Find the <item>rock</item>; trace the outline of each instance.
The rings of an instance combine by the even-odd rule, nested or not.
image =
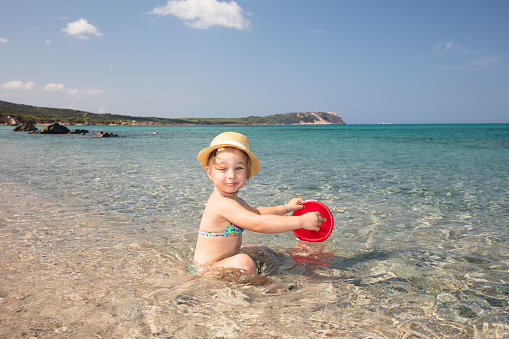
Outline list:
[[[273,115],[266,117],[269,118],[274,119],[276,124],[281,124],[286,125],[293,124],[297,124],[305,125],[303,124],[317,125],[346,124],[345,122],[339,114],[335,112],[300,112],[296,113],[286,113]]]
[[[31,132],[39,130],[34,126],[35,125],[28,123],[24,123],[26,124],[21,124],[17,126],[12,130],[14,131],[18,131],[27,132],[25,131]]]
[[[15,126],[26,123],[25,121],[18,121],[14,118],[10,116],[6,116],[8,117],[0,117],[3,123],[6,123],[4,124]]]
[[[320,119],[321,120],[322,119],[328,123],[331,124],[346,124],[342,117],[337,113],[335,112],[315,112],[315,113]]]
[[[300,124],[317,124],[321,125],[330,124],[346,124],[342,118],[338,113],[332,112],[301,112],[295,114],[301,118]]]
[[[54,123],[51,125],[49,125],[43,128],[38,130],[36,133],[41,134],[67,134],[71,131],[68,128],[58,123]]]
[[[100,137],[118,137],[118,135],[113,133],[114,132],[104,132],[106,133],[101,133],[97,135]]]
[[[89,131],[84,129],[74,129],[67,133],[70,134],[84,134],[89,133]]]

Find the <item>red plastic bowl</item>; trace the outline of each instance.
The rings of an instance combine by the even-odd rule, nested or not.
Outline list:
[[[310,212],[320,212],[321,217],[325,218],[327,221],[322,222],[320,226],[320,231],[315,231],[303,229],[298,229],[293,231],[296,237],[301,240],[311,242],[322,242],[328,238],[332,232],[334,223],[333,216],[331,212],[327,206],[322,203],[318,201],[313,200],[309,200],[301,203],[304,207],[304,208],[293,212],[292,216],[298,216]]]

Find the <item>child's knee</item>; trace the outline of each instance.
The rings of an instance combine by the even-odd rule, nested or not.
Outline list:
[[[239,267],[245,270],[250,274],[255,273],[256,271],[256,264],[252,258],[249,255],[245,254],[237,254],[236,259],[238,266]]]
[[[233,268],[237,269],[241,269],[246,271],[251,274],[256,272],[256,264],[250,256],[246,254],[238,254],[218,262],[213,266],[216,267]]]

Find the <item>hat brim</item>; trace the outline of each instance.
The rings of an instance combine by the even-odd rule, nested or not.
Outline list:
[[[219,143],[205,148],[198,153],[198,159],[203,168],[206,169],[208,165],[208,160],[211,153],[216,150],[223,147],[227,148],[227,147],[239,149],[247,154],[250,160],[250,174],[249,178],[255,175],[260,169],[260,163],[256,156],[250,151],[229,143],[225,142],[226,143]]]

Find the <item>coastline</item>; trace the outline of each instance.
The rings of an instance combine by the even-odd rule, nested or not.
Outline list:
[[[180,125],[240,125],[303,124],[311,123],[322,124],[347,124],[337,112],[299,112],[275,114],[264,116],[253,116],[237,118],[169,118],[149,117],[131,116],[107,113],[101,114],[69,109],[39,107],[12,103],[0,100],[0,123],[11,125],[18,125],[28,123],[42,125],[58,122],[64,125],[137,125],[145,126]]]

